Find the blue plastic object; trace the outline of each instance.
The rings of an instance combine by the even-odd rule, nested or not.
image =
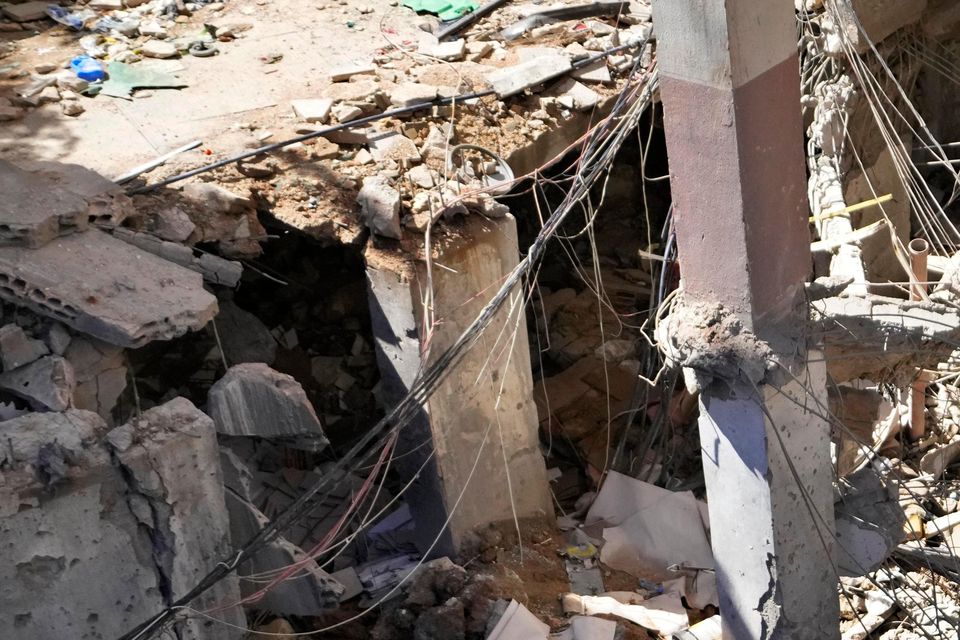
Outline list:
[[[71,68],[79,78],[91,82],[96,82],[105,79],[105,72],[103,66],[96,60],[86,55],[80,55],[72,59],[70,64]]]

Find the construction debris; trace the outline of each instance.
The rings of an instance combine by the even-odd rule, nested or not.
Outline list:
[[[212,422],[182,397],[144,413],[142,418],[109,432],[97,414],[71,409],[64,413],[31,414],[0,423],[0,435],[9,448],[3,458],[5,485],[0,534],[11,562],[4,564],[0,614],[0,627],[13,630],[24,640],[48,638],[66,628],[83,629],[83,633],[98,634],[104,629],[122,629],[186,592],[210,557],[218,557],[228,549],[226,514]],[[225,627],[212,628],[187,620],[174,625],[183,638],[232,638],[235,632]],[[240,599],[235,578],[223,581],[203,599],[207,606],[220,606]],[[220,612],[220,618],[243,628],[246,624],[238,608],[228,606]],[[66,610],[64,601],[75,605]]]
[[[960,414],[956,154],[960,125],[952,111],[960,15],[947,1],[892,8],[878,2],[797,0],[795,8],[738,3],[682,21],[683,3],[563,0],[558,4],[408,2],[390,11],[351,0],[304,9],[292,0],[13,2],[0,8],[0,192],[0,543],[12,560],[0,569],[0,630],[13,637],[233,638],[248,628],[279,637],[316,633],[388,640],[604,640],[653,633],[682,640],[717,638],[743,635],[758,616],[765,634],[820,638],[822,621],[843,640],[957,638],[960,535]],[[930,247],[928,276],[910,269],[911,241]],[[830,597],[798,596],[781,584],[795,575]],[[743,571],[716,575],[736,542]],[[747,533],[777,540],[776,554],[762,555]],[[768,255],[781,238],[795,239],[791,251]],[[716,483],[742,463],[740,483]],[[830,570],[812,573],[821,550]]]
[[[218,433],[231,436],[253,436],[284,442],[291,446],[311,451],[321,451],[328,443],[321,424],[301,385],[292,377],[273,370],[263,363],[244,363],[231,367],[226,373],[210,390],[208,400],[208,411],[215,423]]]

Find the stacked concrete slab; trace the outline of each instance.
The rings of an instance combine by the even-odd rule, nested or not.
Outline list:
[[[80,332],[121,347],[138,347],[153,340],[173,338],[203,326],[217,313],[216,298],[203,288],[201,275],[130,245],[100,230],[88,227],[90,222],[86,198],[58,185],[52,178],[27,172],[9,163],[0,163],[0,188],[5,195],[0,208],[0,237],[8,246],[0,247],[0,298],[61,322]]]
[[[80,167],[54,165],[28,170],[0,161],[0,301],[19,308],[12,318],[5,308],[0,326],[0,392],[4,393],[0,421],[0,545],[8,562],[0,563],[0,628],[5,636],[27,639],[58,637],[114,637],[162,610],[187,591],[231,550],[229,518],[224,499],[216,431],[212,420],[183,398],[174,399],[111,431],[115,406],[128,381],[125,348],[136,348],[155,340],[167,340],[204,327],[217,313],[216,297],[204,289],[203,279],[237,281],[232,262],[198,258],[188,248],[184,267],[168,259],[170,251],[152,251],[113,236],[130,211],[130,201],[113,183]],[[217,617],[242,629],[245,624],[236,577],[231,577],[194,603],[201,611],[217,607]],[[235,637],[235,628],[191,617],[174,623],[173,635],[184,640],[216,640]]]

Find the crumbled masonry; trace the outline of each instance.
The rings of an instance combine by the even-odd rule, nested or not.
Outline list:
[[[0,639],[237,640],[308,637],[383,640],[719,640],[960,640],[960,83],[960,4],[954,0],[630,1],[389,0],[4,0],[0,10]]]

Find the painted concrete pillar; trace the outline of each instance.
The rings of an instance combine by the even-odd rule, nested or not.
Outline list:
[[[808,353],[800,330],[806,317],[802,286],[811,268],[794,8],[791,0],[654,0],[654,10],[678,248],[684,292],[689,299],[725,306],[769,345],[791,371],[757,386],[741,380],[715,381],[701,391],[700,433],[725,640],[783,639],[808,640],[838,637],[837,577],[833,569],[834,514],[828,423],[824,418],[826,402],[825,371],[817,353]]]
[[[522,299],[516,305],[499,312],[476,346],[467,353],[401,435],[395,467],[403,477],[416,478],[409,495],[419,541],[429,543],[437,536],[450,513],[450,526],[431,555],[448,555],[459,547],[465,533],[478,526],[514,518],[553,517],[544,459],[539,451],[537,410],[533,398],[532,376]],[[515,219],[509,215],[496,220],[470,215],[449,234],[434,238],[433,297],[434,327],[429,336],[429,349],[424,351],[423,297],[429,285],[424,261],[409,260],[410,246],[404,252],[368,247],[366,254],[370,306],[384,403],[394,405],[409,389],[421,367],[430,366],[454,342],[490,300],[519,259]]]

